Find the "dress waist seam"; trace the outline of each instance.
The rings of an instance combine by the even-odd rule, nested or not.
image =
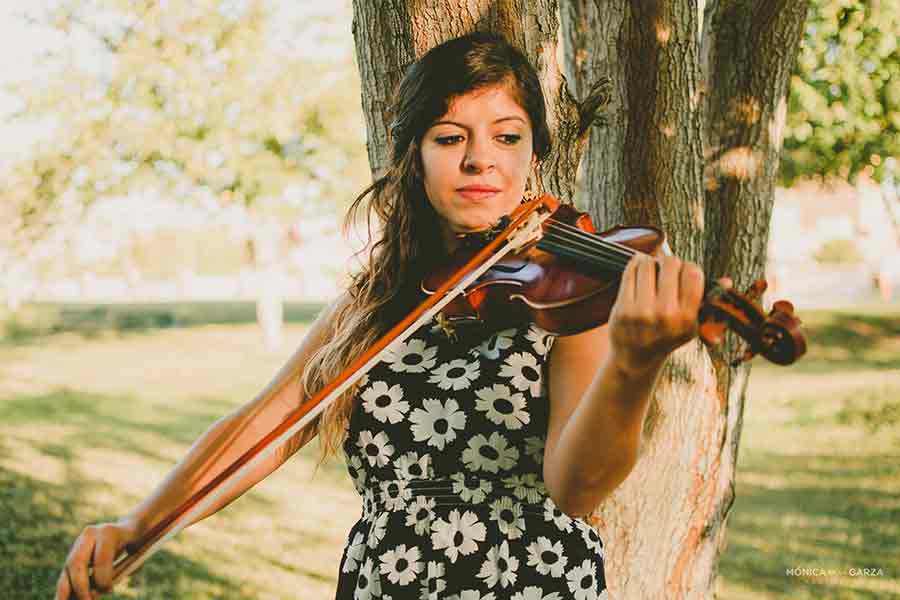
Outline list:
[[[544,485],[512,485],[499,480],[468,478],[464,481],[457,479],[426,479],[401,479],[370,481],[363,494],[363,514],[369,516],[372,512],[391,511],[407,511],[414,507],[418,509],[457,506],[473,507],[483,506],[500,510],[504,509],[521,510],[525,512],[543,514],[548,496]]]

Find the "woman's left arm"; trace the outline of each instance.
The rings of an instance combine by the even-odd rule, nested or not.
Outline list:
[[[703,273],[696,265],[668,255],[659,260],[659,274],[657,279],[657,260],[637,254],[630,262],[623,273],[617,298],[607,324],[580,334],[557,338],[549,357],[548,391],[550,398],[550,414],[544,457],[543,475],[548,491],[561,510],[571,515],[587,515],[628,476],[637,461],[644,421],[657,377],[668,355],[696,334],[698,312],[703,290]]]

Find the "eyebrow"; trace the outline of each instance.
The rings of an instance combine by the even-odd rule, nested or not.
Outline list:
[[[448,124],[457,126],[464,129],[468,129],[468,127],[460,123],[454,121],[446,120],[442,120],[436,122],[432,124],[432,127],[443,124]],[[496,119],[493,123],[494,124],[510,120],[517,120],[525,124],[527,124],[525,120],[518,116],[507,116]]]

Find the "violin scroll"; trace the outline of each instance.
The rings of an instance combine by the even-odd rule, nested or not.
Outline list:
[[[758,353],[775,364],[790,365],[806,352],[806,342],[800,327],[801,321],[794,313],[794,307],[789,301],[781,300],[775,302],[767,315],[757,302],[767,287],[765,279],[758,279],[743,294],[715,283],[706,294],[706,299],[699,313],[699,337],[708,344],[715,345],[722,341],[726,329],[731,329],[750,345],[741,357],[732,361],[731,366],[736,366],[751,359]]]

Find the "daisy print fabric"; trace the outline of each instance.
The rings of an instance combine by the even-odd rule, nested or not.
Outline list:
[[[549,412],[546,381],[546,363],[554,338],[534,324],[504,330],[468,346],[449,339],[440,328],[427,324],[405,341],[392,344],[384,360],[367,374],[359,388],[343,448],[352,483],[362,497],[362,516],[350,530],[340,563],[336,600],[564,600],[606,600],[602,540],[591,526],[560,511],[548,494],[541,475]]]

